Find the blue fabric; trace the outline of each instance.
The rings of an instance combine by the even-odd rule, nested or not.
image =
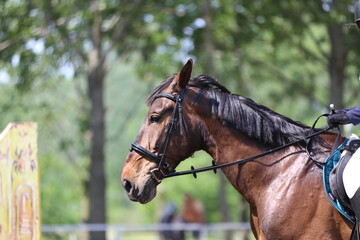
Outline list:
[[[349,108],[347,108],[347,113],[346,111],[347,116],[353,125],[358,125],[360,122],[360,105],[355,107]]]
[[[323,180],[325,192],[329,200],[334,207],[345,217],[353,223],[355,224],[355,219],[347,214],[344,209],[344,208],[337,199],[334,198],[330,188],[329,177],[331,171],[336,165],[339,161],[341,156],[341,148],[346,145],[349,139],[345,139],[345,141],[335,150],[333,154],[326,159],[326,163],[323,168]]]

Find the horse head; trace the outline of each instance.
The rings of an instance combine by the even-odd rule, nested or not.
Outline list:
[[[193,62],[191,58],[182,68],[178,74],[168,79],[155,89],[148,99],[149,110],[135,141],[132,146],[124,164],[122,174],[121,180],[130,200],[139,202],[143,204],[152,200],[156,195],[156,188],[166,174],[174,172],[177,165],[183,160],[189,157],[198,149],[199,140],[195,133],[196,125],[191,113],[191,104],[188,103],[192,95],[197,94],[192,90],[187,89],[187,85],[190,80]]]

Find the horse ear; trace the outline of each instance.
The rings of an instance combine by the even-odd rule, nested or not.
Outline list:
[[[190,58],[180,71],[175,77],[173,81],[176,85],[175,85],[178,89],[176,90],[180,90],[184,88],[185,88],[189,81],[191,76],[192,68],[193,64],[193,60]]]

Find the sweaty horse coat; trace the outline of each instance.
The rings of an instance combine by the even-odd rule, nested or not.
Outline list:
[[[155,155],[157,154],[170,166],[166,169],[150,156],[134,151],[130,152],[126,159],[122,174],[122,182],[131,200],[146,204],[156,196],[156,186],[160,183],[151,172],[156,169],[166,172],[173,172],[178,164],[198,150],[204,150],[215,159],[217,164],[227,163],[258,154],[270,149],[305,137],[310,134],[310,128],[294,121],[248,99],[231,93],[224,87],[209,76],[201,75],[189,81],[193,62],[189,60],[178,74],[166,80],[153,91],[148,100],[149,111],[136,139],[136,143]],[[304,141],[283,150],[248,163],[224,168],[222,170],[232,185],[250,204],[252,230],[257,239],[349,239],[351,231],[351,223],[341,217],[328,201],[322,186],[322,171],[306,154]],[[335,139],[334,134],[324,134],[313,139],[308,149],[318,159],[325,159]],[[184,92],[181,105],[182,109],[182,117],[171,118],[177,103],[170,99],[156,96],[165,93],[177,96],[180,92]],[[177,127],[171,134],[166,151],[159,149],[166,133],[166,127],[171,119],[176,121]],[[179,131],[179,122],[182,122],[183,135]]]

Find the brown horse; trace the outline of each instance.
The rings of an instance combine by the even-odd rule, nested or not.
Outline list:
[[[185,223],[204,224],[205,222],[205,216],[203,204],[198,200],[194,198],[189,194],[185,192],[184,197],[184,204],[182,210],[181,216],[183,220]],[[192,231],[192,234],[195,239],[200,239],[200,232],[198,231]]]
[[[297,139],[303,139],[311,133],[312,129],[277,113],[251,100],[229,92],[226,88],[207,75],[202,75],[190,79],[193,64],[191,58],[177,74],[164,81],[148,98],[149,111],[132,148],[124,164],[122,175],[122,183],[131,201],[137,201],[143,204],[152,200],[156,195],[156,187],[166,175],[173,173],[180,162],[193,155],[195,151],[204,150],[215,159],[216,164],[230,163],[236,160],[249,157],[291,142]],[[252,231],[257,239],[349,239],[351,231],[352,224],[338,213],[330,204],[324,192],[322,182],[322,170],[309,156],[323,162],[336,138],[335,134],[324,134],[313,138],[309,144],[301,141],[282,150],[253,161],[224,168],[222,170],[232,185],[250,203]]]

